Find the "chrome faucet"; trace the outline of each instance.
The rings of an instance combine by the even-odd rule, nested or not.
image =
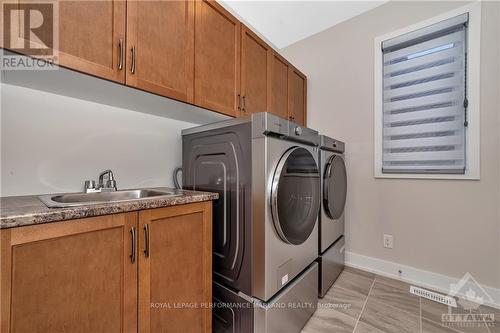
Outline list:
[[[86,180],[84,186],[84,192],[87,193],[105,192],[110,191],[116,191],[117,189],[116,182],[112,170],[108,169],[103,171],[99,175],[99,181],[97,187],[94,180]],[[105,176],[108,176],[106,181],[104,184]]]

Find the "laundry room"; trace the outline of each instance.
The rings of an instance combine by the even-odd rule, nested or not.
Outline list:
[[[373,333],[500,333],[500,1],[375,0],[371,1],[303,0],[3,0],[0,5],[0,250],[0,332],[34,332]]]

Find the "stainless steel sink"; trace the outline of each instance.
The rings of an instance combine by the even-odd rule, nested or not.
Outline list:
[[[42,202],[50,208],[72,207],[76,206],[93,205],[97,204],[119,202],[152,198],[180,196],[183,193],[151,189],[133,189],[131,190],[122,190],[106,192],[86,193],[63,194],[59,195],[44,195],[39,197]]]

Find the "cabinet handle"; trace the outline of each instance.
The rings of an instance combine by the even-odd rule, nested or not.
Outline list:
[[[118,70],[122,70],[123,68],[123,40],[121,39],[119,39],[118,44],[119,59],[118,64]]]
[[[246,98],[244,95],[242,98],[242,111],[245,112],[246,112]]]
[[[241,111],[241,95],[239,94],[237,95],[238,101],[238,105],[237,109]]]
[[[131,255],[130,253],[131,262],[134,263],[136,258],[136,248],[137,244],[136,239],[136,228],[134,227],[132,227],[130,231],[131,235],[132,242],[131,245]]]
[[[136,50],[135,46],[131,48],[131,73],[134,74],[135,74],[136,68]]]
[[[150,246],[149,235],[149,225],[147,224],[145,224],[144,227],[145,245],[144,254],[146,258],[149,257],[149,250]]]

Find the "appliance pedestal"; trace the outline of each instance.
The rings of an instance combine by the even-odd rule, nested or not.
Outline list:
[[[343,235],[329,248],[319,256],[318,261],[320,269],[319,270],[319,297],[323,298],[338,277],[342,271],[344,267],[344,258],[345,240]]]

